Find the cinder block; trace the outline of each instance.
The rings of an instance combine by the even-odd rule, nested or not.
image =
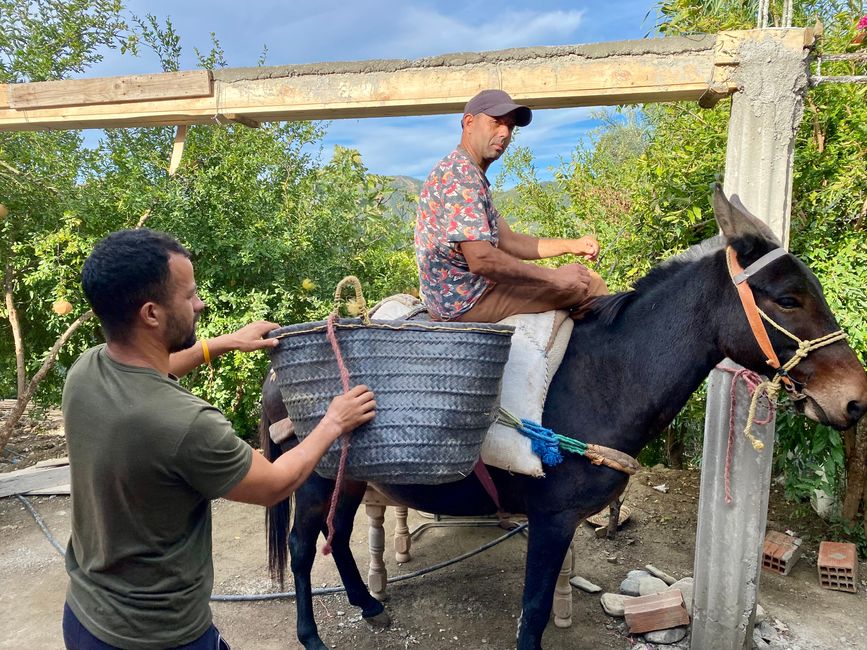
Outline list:
[[[764,569],[784,575],[788,575],[794,565],[800,557],[802,540],[787,534],[776,531],[768,531],[763,544],[762,565]]]
[[[844,591],[853,593],[857,592],[858,578],[858,566],[856,546],[852,543],[847,543],[823,541],[820,544],[817,562],[820,586],[827,589]]]
[[[667,591],[645,596],[636,597],[626,600],[624,604],[624,616],[630,633],[636,634],[651,631],[667,629],[689,624],[690,620],[685,606],[682,592],[678,588]]]

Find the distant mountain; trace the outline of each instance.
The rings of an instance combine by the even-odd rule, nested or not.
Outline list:
[[[414,221],[416,216],[415,212],[418,195],[423,184],[423,181],[409,176],[395,176],[388,179],[388,188],[393,190],[386,203],[389,210],[407,221]]]
[[[393,191],[387,202],[387,206],[391,211],[400,215],[407,220],[414,220],[417,198],[423,184],[422,180],[412,177],[400,175],[388,177],[388,188]],[[511,201],[519,199],[516,188],[494,192],[494,204],[500,207]],[[548,185],[551,181],[543,181],[540,185]]]
[[[412,177],[399,175],[397,176],[390,177],[391,186],[393,189],[406,191],[417,195],[423,185],[423,181]]]

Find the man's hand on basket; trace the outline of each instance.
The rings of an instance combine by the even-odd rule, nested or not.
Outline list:
[[[365,385],[357,385],[348,392],[334,398],[328,408],[322,422],[336,425],[335,429],[339,430],[338,436],[349,432],[373,419],[375,415],[376,404],[373,392]]]
[[[275,347],[279,342],[277,338],[269,339],[263,338],[267,333],[275,329],[280,328],[278,324],[264,320],[251,323],[229,334],[224,335],[226,347],[231,350],[236,350],[244,352],[249,352],[265,348]]]

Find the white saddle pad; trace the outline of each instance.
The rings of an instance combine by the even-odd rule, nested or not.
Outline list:
[[[522,314],[503,319],[500,323],[515,327],[509,358],[505,366],[500,402],[503,408],[519,418],[540,422],[550,382],[563,358],[574,324],[567,311],[558,310],[534,314]],[[489,430],[483,443],[481,453],[483,462],[509,471],[539,477],[545,475],[541,461],[532,451],[530,440],[513,428],[495,422]],[[404,294],[398,294],[382,301],[371,310],[371,318],[383,320],[396,320],[402,318],[420,305],[418,298]]]

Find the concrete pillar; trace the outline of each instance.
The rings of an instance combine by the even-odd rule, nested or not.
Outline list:
[[[742,380],[737,381],[735,393],[736,407],[732,459],[729,472],[731,504],[725,502],[725,472],[729,432],[730,387],[733,375],[716,369],[710,374],[703,452],[699,513],[695,555],[691,650],[741,650],[750,648],[761,565],[761,550],[766,524],[774,435],[773,423],[753,427],[753,435],[765,443],[765,448],[758,453],[743,433],[751,398]],[[742,367],[727,359],[722,363],[734,371]],[[766,415],[766,409],[760,408],[759,415]]]
[[[726,455],[729,426],[731,374],[714,369],[709,378],[698,523],[694,567],[695,582],[691,650],[737,650],[750,649],[761,566],[760,557],[765,532],[773,450],[774,422],[754,429],[754,434],[765,442],[765,449],[757,453],[742,433],[750,400],[743,385],[737,388],[736,426],[730,472],[732,504],[725,504]],[[747,209],[768,224],[786,247],[788,243],[794,137],[803,112],[803,98],[807,85],[805,49],[788,47],[774,35],[782,30],[769,30],[767,39],[742,44],[736,77],[740,90],[733,96],[728,138],[724,188],[727,195],[737,194]],[[739,368],[735,363],[725,360],[730,367]]]

